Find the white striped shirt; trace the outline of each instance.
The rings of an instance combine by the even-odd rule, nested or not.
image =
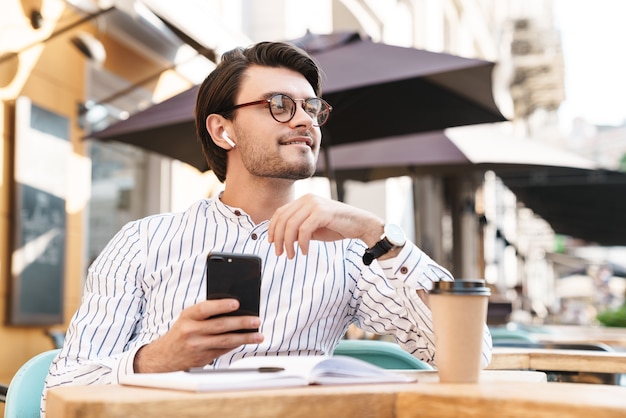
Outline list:
[[[416,294],[417,289],[431,290],[432,281],[452,280],[451,274],[433,261],[412,243],[407,243],[397,257],[364,265],[362,255],[366,247],[362,241],[351,239],[331,242],[311,241],[307,257],[297,250],[295,259],[290,260],[284,255],[277,257],[267,238],[268,221],[255,225],[242,210],[226,206],[218,199],[206,199],[198,202],[182,213],[155,215],[127,224],[110,242],[89,268],[82,303],[70,322],[63,350],[53,364],[46,381],[46,388],[69,384],[117,383],[122,375],[133,373],[133,359],[138,349],[165,334],[184,308],[206,299],[205,271],[207,253],[215,251],[256,254],[263,260],[260,315],[262,322],[260,331],[266,338],[261,344],[242,346],[216,359],[215,368],[247,355],[280,355],[331,354],[351,322],[372,333],[393,335],[405,350],[428,363],[435,364],[435,349],[430,311]],[[486,329],[483,364],[488,364],[491,354],[491,340]]]

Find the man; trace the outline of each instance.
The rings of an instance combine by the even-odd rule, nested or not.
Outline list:
[[[333,109],[320,98],[320,71],[310,57],[302,51],[284,43],[259,43],[249,48],[229,51],[200,87],[197,100],[196,125],[206,159],[225,189],[218,199],[203,199],[183,213],[157,215],[129,223],[116,235],[89,269],[82,304],[71,321],[63,350],[51,367],[45,388],[66,384],[117,383],[121,374],[175,371],[199,366],[226,367],[234,360],[248,355],[290,355],[331,354],[351,323],[376,334],[392,334],[404,349],[421,359],[435,365],[435,347],[426,294],[435,280],[453,280],[449,273],[375,215],[342,203],[311,195],[294,199],[294,181],[313,175],[321,141],[321,128]],[[236,299],[206,300],[205,257],[212,251],[258,254],[263,261],[260,316],[212,317],[238,309]],[[483,366],[490,362],[491,338],[485,330]],[[233,331],[259,327],[259,332],[239,333]]]

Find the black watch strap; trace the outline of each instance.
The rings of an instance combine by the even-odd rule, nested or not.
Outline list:
[[[393,248],[393,245],[385,238],[383,238],[374,245],[373,247],[366,249],[362,257],[362,259],[365,265],[370,265],[373,260],[385,254]]]

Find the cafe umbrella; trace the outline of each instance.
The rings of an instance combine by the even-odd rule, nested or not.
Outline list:
[[[364,141],[397,135],[435,130],[455,126],[496,122],[505,120],[495,104],[492,93],[492,71],[495,63],[485,61],[374,42],[353,32],[341,32],[328,35],[308,34],[291,42],[307,50],[323,70],[323,96],[334,108],[327,124],[322,127],[325,146]],[[198,85],[190,89],[138,113],[103,130],[90,134],[89,138],[127,143],[183,161],[202,171],[208,170],[195,135],[193,114]]]
[[[626,246],[626,223],[623,218],[626,211],[626,173],[604,169],[596,170],[572,170],[562,173],[556,172],[532,173],[502,173],[500,176],[504,183],[516,196],[522,202],[549,223],[555,231],[593,243],[605,246]]]
[[[328,35],[317,35],[308,33],[303,37],[292,42],[308,51],[323,70],[323,96],[333,107],[333,113],[327,124],[322,128],[327,145],[333,145],[370,140],[398,135],[444,129],[450,127],[504,121],[505,119],[496,106],[492,92],[492,71],[495,63],[486,61],[375,42],[356,33],[342,32]]]
[[[557,233],[567,235],[603,245],[626,245],[626,224],[622,219],[626,209],[626,173],[597,168],[595,162],[563,149],[551,146],[536,140],[510,138],[486,127],[477,125],[430,132],[403,135],[359,143],[337,145],[329,147],[328,152],[333,165],[334,177],[339,183],[349,180],[365,182],[401,176],[466,176],[492,170],[524,205],[548,222]],[[325,161],[320,159],[317,166],[317,175],[326,176]]]
[[[594,173],[595,162],[568,151],[535,140],[514,138],[482,126],[473,126],[395,136],[359,143],[352,143],[330,146],[328,150],[338,180],[353,180],[365,182],[403,176],[438,175],[447,176],[492,170],[509,178],[517,176],[533,174],[538,176],[547,169],[550,173],[575,172]],[[320,160],[317,165],[317,175],[325,175],[325,160]]]

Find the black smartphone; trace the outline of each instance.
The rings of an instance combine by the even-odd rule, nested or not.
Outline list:
[[[207,299],[214,299],[233,298],[238,300],[240,304],[239,309],[231,313],[214,316],[236,316],[247,315],[258,316],[260,307],[260,289],[262,270],[262,259],[255,255],[214,252],[208,254],[206,271],[207,287]],[[259,329],[242,329],[234,332],[255,332]]]

